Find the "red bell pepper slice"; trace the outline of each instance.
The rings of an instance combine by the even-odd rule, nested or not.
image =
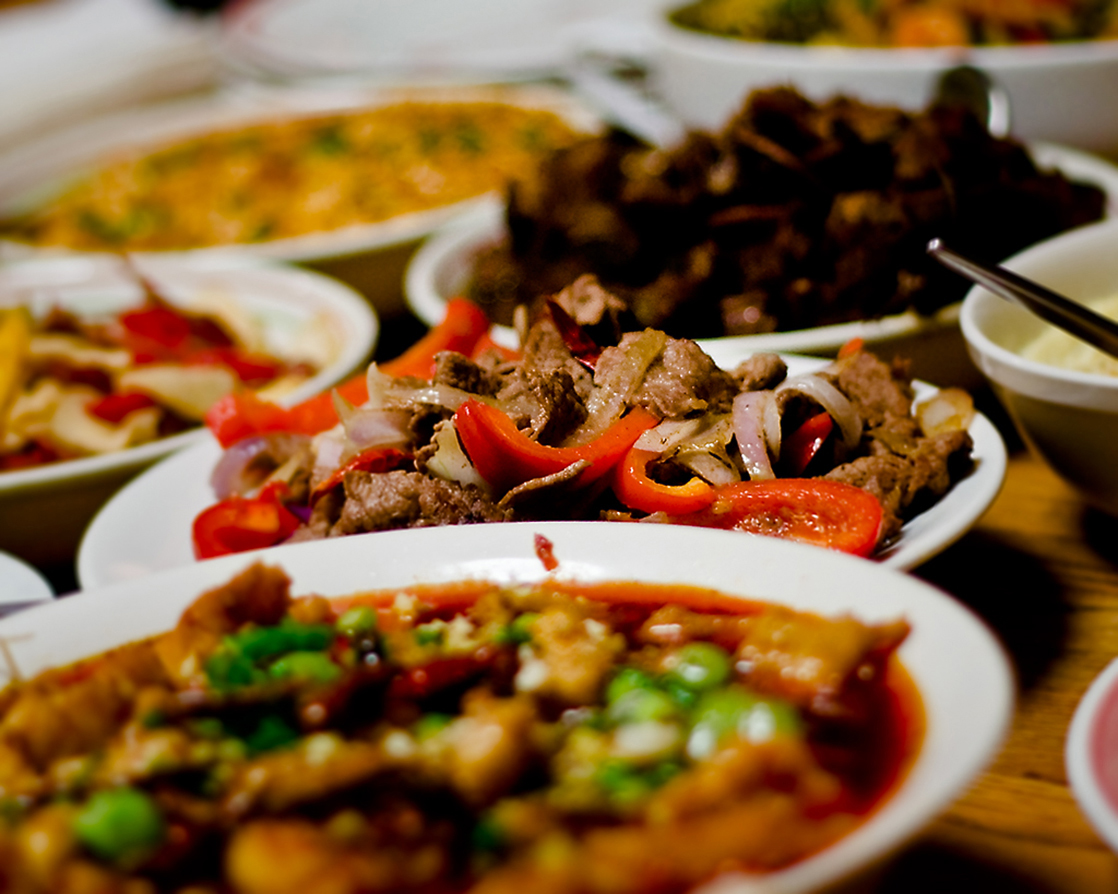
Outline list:
[[[580,483],[587,484],[605,475],[622,459],[643,432],[657,424],[656,417],[639,407],[632,410],[592,442],[574,447],[552,447],[534,441],[518,429],[510,417],[497,408],[478,400],[471,399],[462,404],[454,416],[454,424],[466,453],[483,479],[498,491],[504,492],[524,482],[558,472],[582,459],[591,463],[580,475]]]
[[[379,365],[380,371],[393,376],[413,376],[429,380],[435,373],[435,356],[442,351],[455,351],[470,357],[477,342],[490,328],[489,320],[482,309],[465,298],[457,297],[448,301],[444,320],[398,357]]]
[[[194,550],[196,558],[203,559],[272,546],[286,540],[299,526],[300,520],[282,504],[280,497],[288,490],[285,485],[277,483],[265,487],[256,498],[230,497],[202,511],[195,519],[192,528]]]
[[[110,394],[95,400],[86,406],[86,411],[93,416],[115,425],[120,423],[129,414],[138,410],[156,406],[156,402],[147,395],[137,392],[128,392],[117,394]]]
[[[339,422],[330,391],[311,398],[289,409],[264,401],[250,393],[235,393],[219,400],[206,415],[206,423],[222,446],[227,447],[248,436],[267,432],[284,431],[312,435],[331,428]],[[446,318],[401,356],[378,366],[381,371],[394,376],[413,375],[428,379],[434,374],[434,356],[441,350],[453,350],[469,355],[481,335],[488,331],[489,323],[482,310],[465,299],[452,299],[448,304]],[[367,375],[363,371],[335,389],[345,400],[354,405],[364,404],[368,400]]]
[[[800,476],[825,442],[834,427],[833,418],[826,412],[821,412],[809,418],[787,437],[782,442],[780,461],[783,473],[792,476]]]
[[[674,523],[729,529],[796,540],[862,556],[869,556],[876,546],[882,520],[882,506],[872,494],[855,486],[826,479],[797,478],[739,482],[716,488],[715,500],[706,508],[695,513],[674,515],[669,519]]]
[[[614,493],[625,506],[644,512],[666,512],[671,514],[696,512],[708,506],[715,499],[715,489],[703,479],[695,476],[683,485],[669,485],[658,482],[648,477],[647,466],[658,457],[658,453],[633,447],[615,469],[613,483]]]
[[[326,479],[313,489],[310,501],[312,505],[323,495],[342,482],[346,473],[353,471],[386,472],[399,468],[403,463],[411,458],[411,454],[394,448],[371,448],[358,454],[337,469]]]

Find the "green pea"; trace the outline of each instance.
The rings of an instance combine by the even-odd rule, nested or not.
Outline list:
[[[606,703],[613,703],[632,690],[654,690],[658,687],[652,677],[637,668],[627,667],[621,669],[608,684],[606,692]]]
[[[731,667],[730,656],[726,651],[715,644],[703,641],[695,641],[682,646],[676,653],[676,663],[668,673],[668,678],[673,682],[696,691],[706,691],[721,685],[729,678]]]
[[[441,645],[445,639],[445,623],[439,622],[429,622],[429,623],[417,626],[414,630],[414,637],[417,644],[422,646],[431,645]]]
[[[295,651],[282,656],[272,663],[268,670],[271,677],[279,679],[294,679],[299,681],[319,683],[330,683],[338,679],[342,673],[341,669],[326,653],[318,651]]]
[[[708,757],[732,734],[754,743],[764,742],[780,735],[801,735],[802,727],[798,714],[791,705],[776,699],[762,699],[738,686],[731,686],[703,694],[696,706],[687,745],[687,754],[696,760]]]
[[[510,623],[499,630],[494,638],[497,645],[518,645],[532,641],[531,627],[538,618],[538,613],[526,612],[515,617]]]
[[[301,624],[290,621],[285,621],[279,625],[271,627],[250,628],[230,638],[230,645],[251,660],[258,661],[291,651],[320,651],[328,648],[334,640],[334,630],[331,626],[322,624]]]
[[[674,718],[680,713],[678,707],[668,694],[656,689],[632,689],[611,702],[606,709],[606,718],[609,723],[616,725],[649,721],[662,721]]]
[[[119,788],[95,792],[74,817],[73,830],[76,837],[88,850],[101,859],[116,863],[132,863],[141,860],[161,844],[165,835],[165,824],[159,806],[146,794],[134,788]]]
[[[358,605],[348,609],[338,618],[335,624],[336,630],[351,639],[355,639],[367,635],[376,629],[377,617],[375,610],[371,607],[366,605]]]

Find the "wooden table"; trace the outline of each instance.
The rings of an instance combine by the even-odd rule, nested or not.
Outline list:
[[[1050,470],[1019,448],[1012,450],[1005,486],[990,510],[963,539],[915,572],[917,576],[960,598],[984,618],[1005,644],[1018,674],[1019,700],[1012,730],[999,756],[974,786],[887,869],[878,889],[882,892],[961,894],[968,892],[1118,892],[1118,862],[1078,810],[1068,786],[1063,757],[1065,735],[1077,703],[1094,677],[1118,654],[1118,521],[1089,509]]]

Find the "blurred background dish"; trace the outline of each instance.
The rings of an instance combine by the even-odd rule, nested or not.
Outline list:
[[[259,257],[300,262],[350,283],[383,312],[400,308],[403,265],[421,237],[471,206],[483,194],[497,191],[541,154],[599,126],[598,118],[564,92],[548,86],[383,90],[360,86],[287,88],[248,84],[210,95],[99,118],[12,149],[0,159],[0,216],[7,218],[2,258],[61,251],[235,251]]]
[[[959,301],[928,312],[904,311],[871,318],[791,330],[701,340],[705,346],[725,339],[744,352],[779,351],[832,357],[844,343],[858,337],[882,357],[904,356],[910,360],[916,376],[940,385],[974,386],[982,381],[970,359],[958,328]],[[466,294],[486,306],[485,299],[500,289],[515,290],[515,264],[508,270],[480,267],[486,255],[499,257],[509,252],[494,249],[509,244],[506,208],[494,200],[444,227],[421,246],[407,267],[404,293],[413,312],[430,326],[443,318],[447,299]],[[1060,172],[1070,180],[1096,186],[1106,193],[1104,213],[1112,216],[1118,206],[1118,167],[1101,158],[1059,146],[1035,144],[1028,147],[1032,159],[1040,170]],[[550,224],[574,245],[577,229],[592,226],[585,220],[555,213],[553,205],[546,205],[559,222]],[[524,264],[541,264],[531,253],[541,246],[540,236],[533,237],[530,222],[521,232],[521,239],[529,245]],[[688,246],[688,227],[673,219],[664,223],[665,227],[679,227],[679,245]],[[495,328],[495,336],[511,347],[516,336],[507,326]],[[553,241],[541,244],[555,256],[557,266],[568,258]],[[677,319],[677,335],[695,336],[703,333]],[[949,281],[960,297],[966,292],[962,281]],[[493,284],[479,284],[478,276],[493,276]],[[655,260],[670,270],[662,252]],[[915,238],[910,242],[922,254],[922,244]],[[588,249],[581,261],[588,262],[594,257]],[[981,236],[972,236],[969,241],[982,244]],[[665,326],[665,322],[657,319],[649,325]],[[1024,193],[1020,201],[1027,203],[1032,200]],[[936,289],[936,299],[942,298],[943,289]],[[538,231],[546,233],[546,222]],[[490,314],[502,318],[490,308]]]
[[[637,58],[647,52],[646,14],[659,0],[613,0],[608,5],[592,0],[475,0],[468,5],[452,0],[251,0],[234,5],[222,19],[219,44],[223,59],[239,71],[272,77],[314,77],[357,74],[395,82],[402,80],[517,80],[554,76],[569,66],[577,55],[597,49]]]
[[[1092,682],[1078,704],[1069,729],[1065,745],[1065,767],[1075,800],[1094,828],[1113,850],[1118,851],[1118,763],[1115,759],[1118,747],[1118,659],[1110,663]]]
[[[114,496],[91,522],[79,546],[77,574],[83,588],[97,587],[195,562],[192,532],[193,519],[216,501],[210,478],[223,452],[216,440],[211,437],[145,472]],[[913,568],[953,543],[980,517],[999,492],[1006,470],[1005,443],[987,418],[977,413],[969,429],[973,442],[973,469],[936,503],[905,524],[899,536],[888,543],[878,555],[879,562],[890,567],[904,569]],[[751,354],[731,344],[712,345],[711,356],[722,368],[731,368]],[[821,367],[824,362],[811,358],[789,356],[789,371],[792,375]],[[926,384],[918,382],[917,399],[924,400],[936,390]],[[485,528],[500,528],[502,524],[487,524]],[[620,525],[601,522],[613,530]]]
[[[52,599],[54,594],[49,583],[31,566],[16,557],[5,552],[0,552],[0,617],[22,610],[40,602]]]
[[[604,539],[598,525],[581,523],[523,523],[383,532],[380,536],[339,538],[215,560],[85,593],[0,625],[0,634],[10,638],[16,663],[25,675],[170,628],[193,598],[258,560],[282,568],[293,580],[292,593],[331,597],[426,583],[446,583],[466,579],[512,584],[558,579],[589,582],[626,581],[692,585],[833,617],[848,614],[870,623],[905,619],[912,631],[897,653],[924,702],[925,731],[921,748],[894,793],[843,840],[788,867],[758,878],[737,874],[725,880],[732,892],[803,892],[820,890],[877,866],[941,811],[992,758],[1007,730],[1014,698],[1012,676],[1000,644],[966,607],[915,578],[858,559],[795,544],[725,532],[654,525],[616,525]],[[537,555],[536,535],[546,537],[558,567],[550,573]]]
[[[136,267],[172,303],[202,308],[204,301],[226,303],[259,324],[266,348],[277,357],[306,357],[309,349],[325,360],[316,373],[282,398],[282,402],[297,401],[319,392],[343,378],[366,360],[376,341],[378,326],[375,314],[361,296],[337,282],[311,272],[231,255],[219,258],[201,256],[135,260]],[[71,559],[87,522],[113,492],[142,469],[170,453],[207,437],[205,430],[196,428],[125,449],[0,473],[0,547],[39,564]],[[0,306],[37,306],[41,312],[55,303],[75,313],[100,315],[143,302],[143,292],[131,269],[113,255],[86,255],[28,260],[0,268]]]
[[[971,354],[1008,411],[1026,444],[1091,505],[1118,516],[1118,467],[1114,462],[1114,446],[1118,433],[1118,377],[1111,359],[1059,331],[1032,313],[976,286],[965,299],[959,323]],[[1048,240],[1004,262],[1004,266],[1115,319],[1118,315],[1114,302],[1118,293],[1118,222],[1108,221]]]
[[[690,126],[715,127],[739,106],[744,95],[753,89],[790,84],[817,101],[843,93],[871,102],[894,104],[910,110],[922,109],[932,96],[942,71],[966,63],[986,71],[1007,92],[1013,113],[1014,134],[1023,139],[1057,142],[1097,152],[1118,151],[1118,110],[1105,97],[1118,72],[1118,41],[1107,39],[991,46],[863,47],[746,40],[704,32],[676,24],[671,15],[682,3],[664,3],[651,18],[654,80],[658,91],[670,108]],[[741,9],[763,15],[768,6],[761,4],[738,4]],[[807,4],[804,8],[819,15],[826,4]],[[1038,5],[1024,4],[1017,8],[1027,13]],[[1099,5],[1100,15],[1106,15],[1107,5]],[[1073,6],[1060,6],[1062,13]]]
[[[212,23],[176,13],[168,4],[146,0],[40,0],[33,2],[0,5],[0,82],[6,86],[0,96],[0,149],[8,149],[52,129],[71,126],[83,119],[215,87],[220,78],[220,64],[214,45]]]

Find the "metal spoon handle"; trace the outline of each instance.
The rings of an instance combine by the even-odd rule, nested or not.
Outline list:
[[[945,266],[961,274],[1001,297],[1025,307],[1040,317],[1110,355],[1118,358],[1118,323],[1084,306],[1000,266],[983,264],[956,254],[937,238],[928,243],[927,252]]]

